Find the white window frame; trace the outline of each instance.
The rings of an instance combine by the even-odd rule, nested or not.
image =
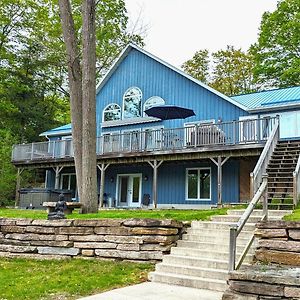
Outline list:
[[[124,113],[125,105],[125,101],[127,92],[131,90],[132,89],[137,89],[140,93],[140,110],[142,110],[142,102],[143,94],[141,89],[136,86],[131,86],[133,87],[130,87],[125,91],[123,95],[122,112],[122,118],[120,119],[124,120],[133,119],[131,118],[125,118]],[[140,111],[140,115],[138,116],[132,117],[134,118],[138,118],[142,117],[142,111]]]
[[[107,122],[118,121],[122,119],[122,109],[120,105],[116,103],[109,103],[109,104],[105,106],[102,112],[102,122]],[[108,121],[105,121],[104,116],[105,113],[107,108],[112,105],[115,105],[119,107],[120,111],[120,119]],[[112,111],[114,110],[109,110]]]
[[[151,100],[156,99],[154,98],[158,98],[162,100],[163,102],[163,104],[161,104],[153,105],[149,108],[157,106],[164,105],[166,104],[166,102],[162,97],[158,96],[153,96],[149,98],[144,102],[143,107],[143,117],[147,117],[147,114],[145,112],[147,103]]]
[[[186,201],[211,201],[212,195],[212,176],[211,167],[199,167],[197,168],[186,168],[185,181],[185,197]],[[210,198],[200,198],[200,170],[209,170],[210,174]],[[197,192],[197,199],[193,198],[188,198],[188,172],[191,170],[197,170],[198,172]]]

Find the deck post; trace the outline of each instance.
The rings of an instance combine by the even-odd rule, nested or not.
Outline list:
[[[105,172],[108,167],[111,164],[106,164],[102,163],[99,165],[98,163],[97,167],[99,168],[101,174],[100,175],[100,185],[99,189],[100,193],[99,194],[99,205],[102,209],[103,205],[103,197],[104,193],[103,192],[105,184]]]
[[[223,166],[227,161],[230,157],[231,156],[226,157],[223,161],[221,156],[218,156],[216,161],[214,158],[210,158],[217,167],[217,173],[218,191],[218,206],[221,206],[222,204],[222,168]]]
[[[157,207],[157,184],[158,170],[159,166],[164,162],[162,160],[158,162],[157,160],[152,161],[154,162],[148,161],[148,162],[151,166],[153,169],[153,184],[152,189],[153,205],[156,210]]]
[[[53,168],[55,173],[55,187],[53,188],[58,189],[59,189],[59,181],[60,173],[64,167],[62,166],[63,167],[55,166],[57,167]]]
[[[22,173],[24,169],[22,168],[17,168],[16,182],[16,186],[15,201],[15,207],[18,207],[20,203],[20,196],[19,192],[21,180],[21,173]]]

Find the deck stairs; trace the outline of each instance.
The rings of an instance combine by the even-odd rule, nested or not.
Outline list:
[[[273,209],[293,209],[293,172],[295,169],[300,152],[300,141],[279,141],[274,149],[273,154],[270,160],[267,168],[268,180],[267,191],[269,207]]]
[[[227,215],[220,215],[212,217],[212,221],[193,221],[191,226],[178,242],[176,247],[171,247],[171,253],[163,257],[163,261],[157,264],[155,271],[149,274],[149,279],[154,282],[164,283],[217,291],[225,291],[228,269],[229,243],[229,229],[231,224],[237,222],[245,210],[229,210]],[[251,216],[237,239],[237,254],[241,253],[254,232],[255,224],[261,219],[263,214],[262,210],[254,210]],[[274,220],[278,220],[291,211],[275,210],[269,210],[269,219]],[[244,261],[245,265],[251,263],[253,256],[256,242],[254,242]]]

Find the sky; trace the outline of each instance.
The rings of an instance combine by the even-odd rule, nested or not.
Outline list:
[[[146,31],[145,40],[146,45],[144,49],[177,67],[181,66],[183,62],[193,57],[194,53],[198,50],[206,48],[211,52],[226,48],[227,44],[246,50],[257,40],[262,14],[266,11],[274,11],[276,8],[277,0],[125,0],[126,6],[129,16],[131,27],[138,23],[141,24]]]

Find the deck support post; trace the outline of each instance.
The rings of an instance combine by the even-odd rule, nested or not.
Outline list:
[[[222,157],[220,156],[218,156],[216,161],[214,158],[210,158],[213,163],[217,166],[217,173],[218,191],[218,206],[221,206],[222,204],[222,168],[223,166],[227,161],[230,157],[230,156],[227,157],[222,160]]]
[[[159,166],[163,163],[163,160],[159,161],[155,160],[153,162],[149,161],[148,162],[153,169],[153,184],[152,189],[153,205],[156,210],[157,207],[157,184],[158,170]]]
[[[21,180],[21,175],[24,169],[25,168],[17,168],[16,182],[16,186],[15,201],[15,207],[18,207],[20,203],[20,196],[19,192]]]
[[[55,173],[55,187],[53,188],[58,189],[59,189],[59,181],[60,173],[64,167],[62,165],[61,167],[57,166],[54,168],[53,166],[53,169]]]
[[[100,175],[100,183],[99,192],[100,190],[99,197],[99,205],[102,209],[103,205],[103,198],[104,192],[103,194],[105,182],[105,172],[107,168],[108,168],[110,164],[106,164],[102,163],[101,164],[97,164],[97,166],[99,169],[101,174]]]

